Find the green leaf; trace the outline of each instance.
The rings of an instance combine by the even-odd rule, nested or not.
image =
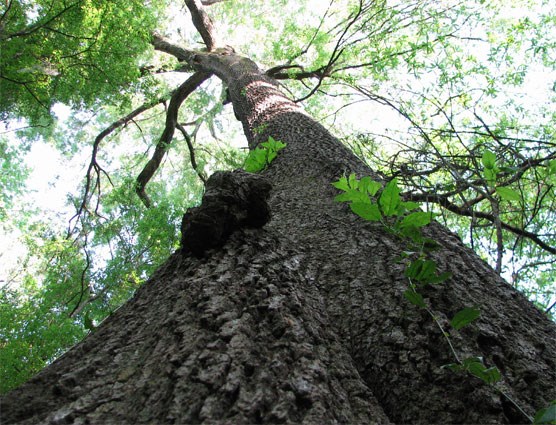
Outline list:
[[[549,406],[538,411],[535,415],[533,424],[556,424],[556,400],[553,400]]]
[[[440,369],[448,369],[455,372],[464,370],[463,369],[463,368],[460,364],[456,363],[451,363],[440,366]]]
[[[419,208],[419,203],[411,201],[407,202],[402,202],[401,205],[406,211],[410,211]]]
[[[438,284],[443,282],[451,278],[452,277],[452,273],[450,272],[444,272],[439,275],[431,277],[429,279],[427,283],[434,284]]]
[[[277,156],[277,155],[276,151],[273,150],[269,150],[267,153],[266,163],[267,162],[269,165]]]
[[[269,136],[268,140],[266,142],[262,142],[261,145],[262,146],[270,150],[271,149],[277,151],[279,151],[287,146],[287,144],[280,141],[275,140],[272,136]]]
[[[550,160],[548,163],[548,167],[550,175],[551,174],[556,174],[556,160]]]
[[[419,274],[423,266],[424,261],[420,259],[418,259],[411,262],[410,263],[406,269],[404,273],[406,277],[415,279]]]
[[[436,270],[436,264],[434,261],[430,260],[425,260],[422,264],[422,265],[421,269],[416,277],[417,280],[424,283],[428,283],[431,277],[435,276]]]
[[[423,284],[437,284],[443,282],[451,277],[453,275],[449,272],[445,272],[439,275],[436,275],[436,270],[437,264],[432,260],[428,260],[416,259],[410,263],[404,274],[407,277]]]
[[[382,217],[379,209],[377,204],[366,203],[360,202],[354,202],[350,204],[351,210],[356,214],[366,220],[371,221],[380,221]]]
[[[407,226],[402,228],[400,224],[396,224],[395,227],[396,231],[400,233],[399,234],[404,236],[412,240],[415,244],[420,245],[421,245],[422,241],[423,241],[423,237],[419,228],[412,226]]]
[[[353,189],[357,189],[358,187],[358,181],[355,174],[353,173],[351,174],[350,175],[348,181],[349,187]]]
[[[255,173],[261,171],[266,167],[267,161],[266,162],[267,153],[265,149],[256,148],[249,153],[245,161],[244,169],[248,172]]]
[[[501,198],[508,201],[515,201],[519,202],[521,201],[521,197],[519,193],[512,189],[508,187],[498,187],[497,186],[496,191]]]
[[[347,178],[344,176],[342,176],[338,181],[330,183],[338,189],[346,191],[349,189]]]
[[[421,282],[425,282],[428,278],[428,277],[433,276],[436,270],[436,264],[431,260],[426,260],[418,259],[411,262],[405,272],[406,276],[414,279]]]
[[[363,192],[367,192],[370,196],[374,196],[382,186],[379,182],[373,181],[369,176],[365,176],[367,177],[364,177],[360,180],[358,185],[359,189]]]
[[[255,173],[261,171],[277,157],[277,153],[286,146],[286,144],[275,140],[269,135],[268,141],[260,143],[260,146],[249,152],[249,153],[245,161],[244,168],[246,171]]]
[[[501,380],[501,374],[499,370],[495,367],[486,368],[486,367],[483,363],[482,358],[478,357],[473,357],[462,360],[463,368],[473,375],[482,380],[488,384],[493,384]]]
[[[426,305],[424,301],[423,296],[419,293],[412,289],[407,289],[403,294],[406,299],[413,304],[421,308],[426,308]]]
[[[493,186],[496,180],[497,175],[497,171],[495,169],[491,169],[487,168],[483,170],[483,174],[485,179],[489,184],[489,185]]]
[[[384,215],[389,216],[397,215],[398,213],[401,202],[400,194],[400,190],[397,184],[397,179],[394,178],[387,184],[380,197],[378,202]]]
[[[479,378],[488,384],[494,384],[501,380],[501,373],[497,367],[493,367],[487,368],[484,365],[480,365],[483,367],[472,367],[469,371],[475,376]]]
[[[455,315],[452,319],[450,323],[454,329],[458,330],[462,328],[477,319],[480,315],[480,311],[478,309],[469,307],[461,310],[457,313]]]
[[[425,212],[415,212],[410,214],[404,218],[400,224],[401,228],[414,227],[419,228],[425,226],[431,222],[431,213]]]
[[[367,194],[352,189],[348,189],[345,193],[340,194],[335,197],[335,201],[340,202],[355,202],[366,203],[370,204],[371,202]]]
[[[488,150],[483,151],[482,160],[483,166],[487,169],[494,169],[496,165],[496,155],[492,152]]]

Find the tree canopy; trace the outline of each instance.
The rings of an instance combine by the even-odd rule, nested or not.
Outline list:
[[[0,6],[0,115],[6,126],[1,134],[0,217],[4,233],[14,235],[25,248],[16,263],[7,265],[1,278],[0,333],[1,392],[15,387],[93,329],[108,315],[119,307],[179,244],[179,223],[184,210],[199,202],[207,176],[216,170],[244,167],[247,147],[221,82],[193,70],[182,58],[197,51],[232,48],[256,62],[268,75],[280,81],[288,94],[337,135],[387,181],[396,178],[407,200],[421,202],[509,281],[549,314],[554,314],[556,233],[555,227],[556,137],[554,104],[556,87],[556,9],[547,1],[417,1],[413,2],[352,0],[308,1],[99,1],[9,0]],[[50,213],[28,202],[26,154],[37,144],[48,144],[58,150],[67,163],[80,163],[82,182],[67,198],[67,211]],[[210,15],[219,39],[196,32],[189,15],[203,4]],[[209,19],[201,12],[195,19]]]

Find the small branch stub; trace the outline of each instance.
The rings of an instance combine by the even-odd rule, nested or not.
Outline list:
[[[270,209],[267,202],[272,186],[264,177],[240,170],[230,172],[216,172],[207,181],[206,190],[200,206],[188,209],[183,218],[181,228],[182,235],[181,244],[183,253],[192,253],[197,256],[202,256],[207,250],[222,246],[235,230],[245,227],[258,228],[264,226],[271,218]]]

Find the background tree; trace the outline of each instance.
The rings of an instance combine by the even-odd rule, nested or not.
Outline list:
[[[307,29],[300,27],[294,39],[289,32],[271,26],[281,22],[269,14],[265,29],[282,35],[273,47],[275,59],[282,59],[286,64],[268,70],[267,74],[275,78],[287,78],[292,81],[291,92],[307,102],[309,109],[322,108],[322,96],[333,96],[345,99],[370,99],[381,103],[395,110],[419,132],[414,144],[411,157],[423,161],[408,164],[405,159],[393,173],[418,190],[410,190],[408,196],[436,203],[450,211],[493,223],[496,234],[496,268],[500,272],[502,267],[501,253],[504,246],[504,228],[517,235],[516,246],[527,238],[544,250],[551,254],[550,234],[540,235],[502,220],[501,202],[518,203],[523,206],[527,205],[524,195],[509,186],[519,181],[508,177],[513,163],[508,163],[486,142],[499,143],[503,136],[496,135],[480,114],[474,113],[475,119],[483,124],[484,132],[474,131],[467,141],[461,136],[468,131],[455,124],[468,125],[468,113],[474,109],[465,103],[465,94],[472,91],[467,87],[461,88],[465,79],[481,71],[487,75],[487,69],[467,70],[451,75],[454,69],[445,65],[460,60],[457,40],[471,41],[465,34],[472,10],[453,6],[444,8],[424,2],[409,7],[402,5],[387,6],[378,4],[353,2],[335,10],[333,3],[315,27]],[[189,174],[205,181],[203,168],[208,171],[215,164],[208,154],[204,159],[199,148],[192,150],[200,122],[206,123],[213,134],[218,124],[215,114],[221,109],[220,102],[211,101],[207,93],[198,100],[198,107],[212,103],[214,107],[200,117],[194,107],[191,119],[182,117],[184,125],[179,124],[177,109],[194,87],[207,78],[206,72],[217,72],[214,64],[203,63],[216,57],[178,48],[157,35],[152,41],[155,48],[174,55],[178,60],[177,68],[185,72],[196,66],[202,67],[168,96],[144,89],[142,96],[148,95],[146,101],[122,119],[111,124],[95,138],[92,160],[88,168],[85,192],[76,202],[77,215],[72,223],[70,238],[53,237],[52,252],[49,268],[53,281],[67,273],[66,288],[57,283],[54,299],[52,289],[45,285],[53,303],[48,310],[65,319],[73,329],[80,330],[79,321],[88,329],[94,328],[97,321],[118,305],[145,277],[150,267],[155,266],[176,243],[172,224],[163,233],[157,223],[171,221],[164,217],[178,217],[183,205],[183,198],[192,202],[191,195],[181,196],[182,205],[171,202],[178,197],[167,193],[171,189],[161,180],[156,187],[149,183],[147,196],[145,187],[167,152],[175,128],[184,137],[188,151],[187,156],[196,172]],[[147,206],[157,205],[143,214],[140,208],[117,207],[126,196],[130,205],[140,206],[130,196],[136,187],[133,183],[104,196],[102,179],[112,180],[105,168],[101,168],[98,155],[100,143],[109,135],[123,126],[135,122],[138,116],[164,103],[166,98],[168,102],[166,112],[166,127],[156,144],[154,154],[139,176],[139,193]],[[387,87],[395,96],[380,93],[387,72],[397,68],[406,73],[419,71],[429,76],[433,69],[442,71],[434,83],[440,82],[437,95],[426,91],[416,94],[416,99],[426,101],[419,105],[408,96],[408,90],[395,83]],[[529,170],[541,170],[544,174],[532,174],[548,179],[548,185],[536,193],[533,203],[546,206],[554,192],[550,182],[553,176],[549,139],[545,150],[539,149],[534,162],[530,157],[514,171],[518,177],[526,175]],[[214,36],[195,2],[188,2],[191,12],[199,14],[196,21],[208,49],[214,50]],[[244,129],[249,138],[261,140],[271,132],[263,125],[255,125],[243,119]],[[427,108],[434,106],[432,117],[442,116],[450,127],[444,132],[441,121],[439,130],[434,127],[427,128]],[[348,141],[362,153],[372,146],[372,137],[363,134]],[[389,417],[399,420],[408,420],[414,413],[415,403],[402,413],[393,413],[391,404],[387,409]],[[97,254],[107,247],[117,247],[107,267]],[[447,86],[458,93],[454,95],[449,91],[449,100],[441,109],[435,96],[445,96]],[[241,159],[225,150],[218,155],[226,155],[232,166],[241,164]],[[333,169],[322,175],[331,178],[339,178],[337,165],[328,164]],[[506,420],[516,417],[515,404],[504,411]],[[53,356],[53,349],[47,350],[39,357],[44,362]],[[532,142],[543,145],[543,140],[514,138],[521,143]],[[473,195],[472,202],[458,205],[452,199],[466,199]],[[395,394],[381,396],[381,403],[388,405],[387,399],[396,400]],[[443,67],[437,63],[439,49],[446,57]],[[252,56],[265,63],[265,53],[255,51]],[[360,169],[349,160],[342,171]],[[233,16],[224,1],[220,6],[227,17]],[[24,337],[10,340],[21,342],[24,350],[30,340]],[[293,225],[290,219],[277,213],[284,225]],[[242,111],[236,94],[234,105],[236,114]],[[8,316],[12,314],[13,306],[20,308],[22,302],[9,304]],[[441,179],[452,176],[454,189]],[[476,209],[484,203],[492,209],[486,212]],[[532,213],[530,223],[536,218],[543,218],[543,214]],[[103,276],[95,275],[94,270],[108,270]],[[143,72],[153,72],[154,67],[142,66]],[[186,123],[192,123],[194,130],[189,135]],[[403,92],[405,103],[394,100]],[[454,148],[454,140],[461,144],[461,152]],[[229,48],[218,52],[233,56]],[[370,313],[366,317],[367,323],[363,327],[373,320]],[[121,285],[115,290],[117,281],[131,284]],[[295,27],[295,23],[286,21],[285,26]],[[231,93],[231,81],[224,79]],[[450,312],[458,302],[453,298]],[[339,158],[348,155],[339,150]],[[521,210],[525,216],[529,210],[525,207]],[[125,235],[128,230],[131,238],[126,241]],[[351,291],[348,299],[357,298]],[[482,345],[481,351],[492,352]],[[508,152],[519,152],[513,146]],[[314,83],[305,89],[307,81]],[[397,153],[396,161],[404,157]],[[159,195],[155,201],[152,191]],[[273,204],[273,211],[281,211]],[[48,340],[48,333],[40,335]],[[401,85],[410,84],[402,79]],[[47,79],[46,85],[55,83]],[[450,415],[459,409],[452,408]],[[418,168],[421,163],[428,168]],[[474,230],[479,225],[473,221]],[[374,34],[378,27],[382,32]],[[143,230],[136,233],[134,227]],[[58,263],[60,268],[50,267]],[[135,235],[140,235],[138,244]],[[324,139],[330,136],[322,133]],[[434,188],[434,197],[430,192]]]

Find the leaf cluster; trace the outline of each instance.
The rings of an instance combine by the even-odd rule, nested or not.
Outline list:
[[[277,156],[279,151],[285,148],[288,144],[276,140],[269,135],[268,141],[262,143],[254,149],[250,151],[245,161],[244,168],[247,171],[253,173],[259,172],[265,169]]]

